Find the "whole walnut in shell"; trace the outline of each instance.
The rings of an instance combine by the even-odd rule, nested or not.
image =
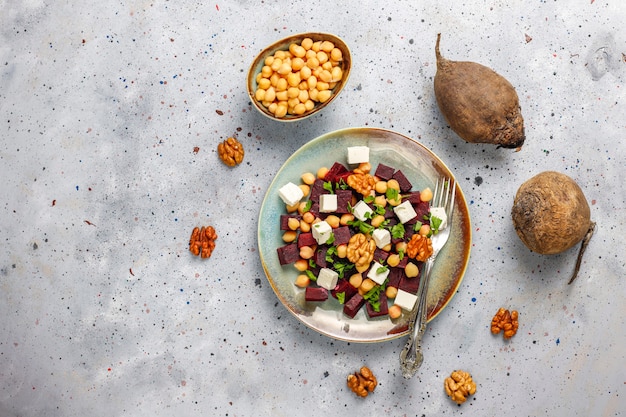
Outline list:
[[[545,171],[529,179],[520,186],[515,196],[512,211],[513,224],[518,235],[522,241],[531,251],[542,254],[556,254],[566,251],[583,240],[575,272],[570,282],[574,279],[580,265],[580,261],[585,248],[595,228],[595,223],[591,221],[589,205],[581,189],[573,179],[562,173],[551,171]]]
[[[460,61],[451,61],[441,56],[439,48],[441,34],[437,34],[436,48],[437,70],[434,80],[434,90],[439,109],[454,132],[467,142],[474,143],[490,143],[505,148],[521,148],[525,140],[524,123],[519,103],[519,99],[514,87],[505,78],[486,66],[474,62]]]

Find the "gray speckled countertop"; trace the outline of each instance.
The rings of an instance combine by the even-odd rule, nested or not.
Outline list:
[[[362,2],[351,7],[330,1],[105,2],[87,1],[2,0],[0,12],[0,416],[308,416],[331,415],[374,416],[508,415],[517,416],[626,416],[625,236],[626,196],[623,180],[626,164],[626,6],[620,0],[454,2]],[[434,151],[454,172],[469,202],[473,235],[471,258],[464,280],[448,307],[430,324],[425,337],[425,361],[416,378],[404,380],[397,359],[405,339],[374,344],[345,343],[319,335],[295,319],[278,300],[264,276],[256,245],[257,215],[268,184],[286,159],[304,143],[328,131],[355,126],[383,127],[408,135]],[[246,70],[257,52],[279,38],[304,31],[327,31],[339,35],[351,46],[354,67],[345,91],[323,113],[296,124],[277,124],[252,109],[245,88]],[[442,52],[450,59],[477,61],[493,68],[516,86],[526,123],[527,141],[520,152],[462,142],[449,128],[436,107],[432,86],[435,69],[434,45],[437,32],[442,32]],[[549,257],[528,252],[516,235],[509,215],[514,195],[521,182],[544,170],[558,170],[574,178],[586,193],[597,228],[574,284],[566,286],[577,250]],[[443,389],[443,379],[458,367],[472,373],[478,390],[462,407],[450,402]],[[208,261],[191,256],[187,249],[190,230],[197,225],[214,225],[219,236],[213,256]],[[507,343],[489,333],[490,320],[500,305],[520,311],[520,332]],[[364,400],[356,397],[345,385],[346,376],[367,363],[379,380],[377,390]],[[247,149],[244,163],[231,170],[217,159],[216,145],[229,136],[237,136]]]

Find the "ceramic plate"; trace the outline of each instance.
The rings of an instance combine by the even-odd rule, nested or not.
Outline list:
[[[379,162],[402,171],[412,183],[414,191],[430,187],[434,189],[436,179],[442,176],[454,177],[451,171],[435,154],[413,139],[392,131],[373,128],[348,128],[323,135],[307,143],[294,153],[279,170],[266,193],[260,212],[258,228],[258,242],[261,261],[268,280],[276,295],[288,310],[304,324],[320,333],[336,339],[353,342],[381,342],[408,334],[407,313],[395,320],[385,317],[370,319],[363,307],[353,319],[344,315],[342,306],[332,297],[322,303],[304,301],[304,290],[295,286],[294,281],[298,273],[293,265],[280,266],[276,249],[284,244],[279,224],[280,215],[287,213],[277,191],[288,182],[299,184],[301,175],[306,172],[315,172],[322,166],[330,167],[335,162],[346,163],[346,148],[352,146],[368,146],[370,150],[370,162],[374,171]],[[428,293],[429,321],[438,315],[451,300],[461,282],[469,260],[471,237],[470,216],[465,198],[457,182],[455,207],[451,237],[439,256],[433,268]]]

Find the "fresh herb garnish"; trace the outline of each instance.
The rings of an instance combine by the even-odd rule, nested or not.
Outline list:
[[[305,205],[302,213],[310,211],[311,208],[313,203],[312,200],[308,200]]]
[[[317,278],[312,271],[307,269],[305,272],[308,277],[311,281],[316,281],[317,279]]]
[[[345,273],[353,268],[354,268],[354,264],[345,262],[338,261],[333,263],[333,267],[336,272],[338,273],[339,277],[339,278],[343,278]]]
[[[356,220],[346,223],[350,226],[358,228],[361,233],[367,234],[371,234],[374,230],[375,228],[369,224],[359,220]]]
[[[399,196],[399,191],[396,189],[392,188],[388,188],[386,191],[386,198],[393,201],[397,200]]]
[[[393,238],[397,239],[401,239],[404,238],[405,233],[405,229],[403,224],[401,223],[397,223],[396,225],[392,226],[391,230],[391,234]]]
[[[336,295],[337,299],[340,304],[344,304],[345,302],[345,292],[339,292],[341,293],[336,293]]]
[[[379,312],[380,310],[380,294],[386,287],[388,280],[384,280],[386,281],[381,285],[376,285],[362,297],[368,301],[374,310],[374,311]]]
[[[323,183],[323,189],[327,191],[331,194],[335,193],[334,192],[333,186],[332,182],[328,181]]]
[[[422,222],[418,221],[413,225],[413,230],[416,232],[418,232],[421,228],[423,224]]]
[[[374,201],[374,196],[370,195],[369,195],[363,198],[363,200],[364,202],[369,204],[370,203]]]

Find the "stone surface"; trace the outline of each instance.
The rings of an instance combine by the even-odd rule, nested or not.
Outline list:
[[[459,2],[363,2],[349,6],[328,1],[134,2],[57,2],[7,0],[0,3],[0,240],[0,416],[305,416],[331,415],[348,410],[354,415],[441,416],[458,415],[571,416],[626,414],[625,345],[625,171],[626,8],[621,1]],[[411,136],[431,149],[452,169],[470,205],[473,233],[472,254],[464,280],[448,307],[429,325],[424,339],[425,361],[416,378],[404,381],[397,361],[404,339],[375,344],[353,344],[329,339],[306,328],[285,309],[266,280],[256,249],[257,213],[274,172],[304,143],[326,132],[350,126],[384,127]],[[294,125],[271,122],[251,108],[245,87],[246,72],[257,51],[281,37],[304,31],[329,31],[342,37],[351,47],[354,65],[348,84],[336,101],[319,114]],[[527,141],[520,153],[461,141],[444,122],[433,96],[436,33],[442,32],[442,51],[448,59],[477,61],[494,69],[516,86],[526,124]],[[585,192],[598,225],[574,285],[566,286],[576,255],[575,249],[553,257],[530,253],[516,236],[509,214],[514,195],[521,182],[548,168],[573,177]],[[477,393],[459,408],[447,398],[442,382],[456,368],[470,372],[477,384]],[[211,259],[192,257],[186,248],[192,228],[213,224],[219,237]],[[489,332],[490,321],[500,306],[520,311],[518,334],[507,342]],[[345,377],[367,364],[380,383],[367,399],[357,398],[345,385]],[[216,145],[231,135],[238,138],[247,152],[242,164],[231,169],[219,161]]]

